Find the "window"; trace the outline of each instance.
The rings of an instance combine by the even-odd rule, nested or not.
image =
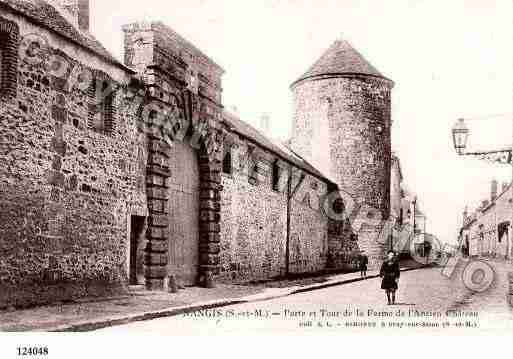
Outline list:
[[[232,163],[231,146],[228,146],[227,150],[225,152],[223,160],[223,173],[228,175],[232,175],[232,172],[233,168]]]
[[[280,172],[280,168],[278,164],[278,160],[276,160],[273,165],[272,172],[272,186],[273,190],[278,191],[279,191]]]
[[[248,175],[248,182],[253,185],[259,185],[264,183],[268,184],[270,182],[269,179],[271,165],[270,164],[260,151],[257,152],[253,151],[254,156],[251,159],[249,172]]]
[[[90,98],[88,120],[88,127],[96,132],[104,134],[112,134],[114,127],[114,105],[113,105],[115,93],[111,81],[96,79],[91,82],[88,94]]]
[[[259,157],[257,156],[256,147],[252,145],[248,145],[247,154],[248,183],[252,185],[257,185],[258,164]]]
[[[0,17],[0,97],[16,97],[17,91],[18,54],[19,29],[17,24],[13,22]]]
[[[507,238],[510,224],[509,220],[505,222],[503,222],[498,225],[498,242],[501,243],[504,236]]]
[[[248,176],[248,182],[252,185],[257,185],[258,183],[258,165],[256,161],[252,164],[250,164],[250,166]]]

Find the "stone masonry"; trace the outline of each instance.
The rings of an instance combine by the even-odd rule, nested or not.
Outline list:
[[[308,159],[320,169],[357,203],[366,205],[379,211],[382,219],[388,219],[390,212],[391,138],[391,100],[390,95],[393,82],[384,77],[371,65],[346,41],[340,40],[334,43],[308,71],[291,86],[294,98],[294,119],[292,147],[296,152]],[[375,233],[380,228],[367,228],[359,234],[360,247],[368,252],[371,264],[377,265],[381,259],[385,248],[382,243],[377,243]]]
[[[272,139],[225,111],[222,104],[222,77],[224,70],[195,46],[161,22],[128,24],[124,27],[125,63],[120,63],[88,32],[91,15],[88,0],[45,1],[39,0],[0,0],[0,173],[0,308],[11,306],[22,307],[78,298],[126,293],[133,274],[133,238],[146,237],[137,251],[137,268],[141,268],[147,290],[165,290],[169,279],[177,275],[170,269],[175,258],[196,259],[193,285],[211,286],[220,282],[247,282],[295,274],[347,268],[360,248],[366,248],[375,264],[384,248],[371,242],[368,227],[356,234],[347,218],[328,216],[331,210],[342,215],[341,189],[388,215],[389,207],[390,148],[390,81],[365,67],[363,73],[325,76],[330,61],[313,68],[292,87],[296,105],[293,148]],[[171,147],[180,141],[192,147],[198,186],[188,194],[198,213],[174,213],[169,205],[185,187],[173,182],[180,176],[173,172]],[[179,240],[191,244],[193,252],[170,253]],[[194,226],[195,230],[179,234],[170,230],[178,217],[180,226]],[[134,234],[134,223],[142,223],[141,236]],[[354,55],[341,58],[354,62]]]
[[[89,91],[67,86],[72,71],[86,72],[99,80],[108,78],[113,85],[122,86],[129,81],[130,71],[108,63],[75,43],[67,42],[46,27],[41,27],[3,8],[0,14],[0,28],[7,43],[2,42],[3,55],[8,50],[9,67],[2,66],[2,94],[0,98],[0,194],[1,198],[0,215],[0,306],[11,305],[22,306],[86,296],[103,295],[123,291],[126,281],[127,219],[132,214],[146,216],[147,211],[144,176],[146,146],[144,137],[136,135],[136,119],[128,113],[118,112],[117,108],[124,100],[120,93],[114,93],[105,117],[109,119],[110,126],[102,128],[89,120],[95,116],[94,101]],[[28,44],[21,40],[35,34],[48,43],[42,58],[38,62],[18,57]],[[48,67],[47,58],[60,60],[55,65],[68,64],[57,70]]]

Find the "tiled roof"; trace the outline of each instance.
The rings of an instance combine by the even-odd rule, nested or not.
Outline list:
[[[277,155],[283,159],[319,178],[329,181],[333,184],[333,182],[305,160],[296,154],[285,144],[277,141],[266,136],[261,132],[252,126],[238,118],[236,115],[225,111],[223,114],[224,122],[236,132]]]
[[[72,24],[52,5],[46,1],[42,0],[0,0],[0,7],[7,8],[16,13],[23,15],[33,22],[63,36],[81,46],[98,55],[110,63],[127,70],[129,70],[102,46],[100,42],[87,32],[79,30]]]
[[[333,43],[315,63],[297,80],[293,84],[305,79],[323,75],[337,75],[346,74],[372,76],[377,77],[386,78],[355,49],[345,40],[338,40]]]
[[[174,41],[175,41],[182,46],[193,51],[198,55],[199,55],[208,61],[212,65],[216,67],[220,72],[225,73],[224,69],[219,65],[210,57],[207,55],[195,45],[184,37],[175,31],[170,27],[164,23],[160,21],[156,21],[151,23],[152,29],[159,28],[163,30],[168,36],[172,37]]]

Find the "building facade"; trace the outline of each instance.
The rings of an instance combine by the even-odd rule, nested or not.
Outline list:
[[[130,285],[143,285],[150,290],[164,290],[172,277],[181,284],[211,286],[216,282],[243,282],[344,267],[361,247],[367,249],[375,263],[383,257],[384,247],[366,243],[364,234],[355,235],[340,205],[340,188],[346,189],[387,216],[390,209],[390,81],[369,67],[361,73],[350,75],[348,70],[330,77],[318,68],[293,84],[296,102],[295,133],[292,143],[298,147],[315,105],[325,103],[330,141],[328,168],[334,169],[327,174],[307,158],[308,152],[273,140],[224,109],[222,101],[222,77],[224,70],[195,46],[161,22],[129,24],[123,27],[125,51],[124,64],[115,59],[89,32],[89,1],[0,0],[0,129],[0,215],[0,307],[33,305],[82,297],[125,293]],[[347,44],[338,42],[328,52],[337,49],[336,66],[361,60]],[[351,161],[362,162],[361,167],[352,166]]]
[[[462,253],[471,257],[490,257],[504,259],[511,259],[513,254],[511,228],[511,214],[513,210],[512,195],[512,188],[511,184],[503,183],[499,192],[497,181],[493,180],[491,184],[490,199],[483,200],[478,208],[470,214],[466,209],[463,214],[463,225],[460,231],[460,235],[459,240]]]

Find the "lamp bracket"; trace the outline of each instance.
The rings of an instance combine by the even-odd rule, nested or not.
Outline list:
[[[462,154],[468,156],[473,156],[477,158],[491,163],[507,165],[512,165],[512,149],[504,149],[502,150],[487,151],[479,152],[469,152]]]

